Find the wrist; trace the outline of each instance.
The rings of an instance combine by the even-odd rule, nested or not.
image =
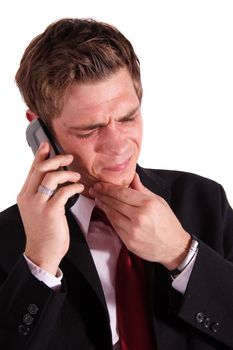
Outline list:
[[[169,250],[168,248],[165,256],[163,261],[160,262],[169,270],[173,270],[177,268],[179,266],[186,256],[189,250],[191,244],[192,238],[190,234],[185,231],[182,231],[182,233],[179,238],[174,241],[175,242],[170,242]]]
[[[55,260],[47,257],[42,254],[41,255],[37,253],[37,254],[31,251],[26,249],[24,254],[26,258],[28,258],[31,262],[37,266],[50,274],[55,276],[56,277],[59,267],[60,261]]]
[[[175,278],[176,277],[183,271],[185,270],[188,265],[189,265],[196,255],[198,251],[199,243],[196,237],[192,236],[191,237],[191,243],[187,253],[184,258],[181,262],[175,269],[171,270],[170,271],[171,276]]]

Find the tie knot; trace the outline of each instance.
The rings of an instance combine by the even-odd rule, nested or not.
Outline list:
[[[94,207],[93,212],[92,210],[91,221],[100,221],[106,224],[106,225],[110,225],[111,227],[111,225],[105,213],[104,212],[104,211],[97,207]]]

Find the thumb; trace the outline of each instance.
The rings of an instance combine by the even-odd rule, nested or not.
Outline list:
[[[142,183],[138,174],[136,172],[133,179],[133,181],[131,183],[130,187],[135,190],[137,190],[141,192],[147,192],[148,190]]]

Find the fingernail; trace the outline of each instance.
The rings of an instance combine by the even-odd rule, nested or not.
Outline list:
[[[82,192],[85,188],[86,187],[82,184],[80,184],[80,192]]]
[[[39,150],[41,150],[45,147],[46,143],[47,142],[42,142],[39,146]]]

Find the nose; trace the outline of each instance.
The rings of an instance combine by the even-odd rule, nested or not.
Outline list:
[[[129,144],[128,139],[124,133],[115,126],[111,125],[107,125],[102,132],[96,151],[98,151],[97,152],[112,156],[119,156],[123,155],[128,152],[127,151]]]

